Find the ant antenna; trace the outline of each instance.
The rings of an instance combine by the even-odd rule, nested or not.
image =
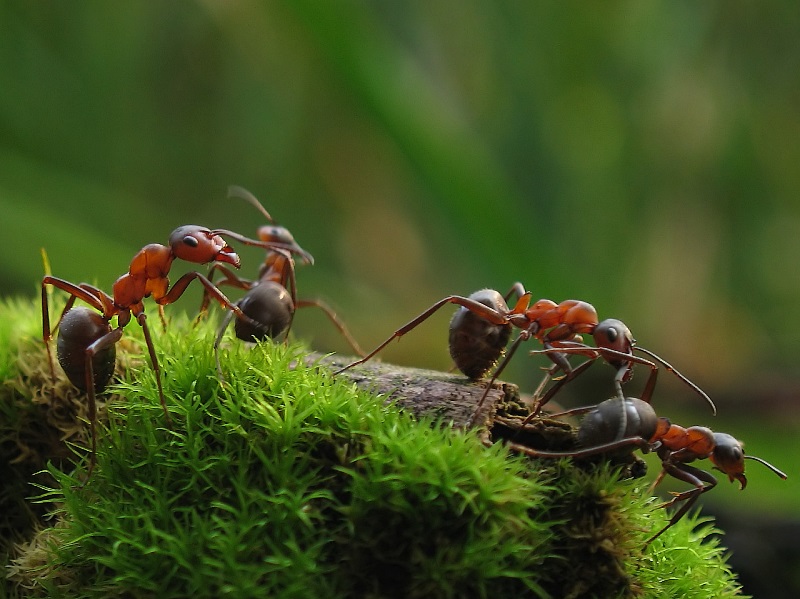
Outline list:
[[[698,386],[682,374],[669,363],[665,360],[653,352],[638,345],[633,348],[647,355],[661,363],[667,370],[676,376],[691,388],[707,402],[711,408],[713,416],[717,414],[716,406],[709,396]]]
[[[765,460],[755,456],[745,455],[744,456],[745,459],[750,459],[758,462],[764,465],[782,479],[785,480],[788,478],[786,474]]]
[[[245,200],[255,207],[272,225],[275,221],[255,196],[243,187],[235,185],[230,185],[228,188],[228,198],[232,198],[234,197]]]

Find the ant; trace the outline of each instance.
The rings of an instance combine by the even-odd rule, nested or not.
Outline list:
[[[634,363],[646,365],[651,369],[648,388],[655,385],[657,366],[651,361],[633,354],[634,349],[642,351],[662,364],[708,402],[716,414],[716,409],[711,399],[698,387],[656,354],[637,346],[629,330],[621,321],[610,319],[599,322],[595,308],[585,301],[569,299],[558,304],[548,299],[541,299],[530,305],[531,294],[517,281],[505,297],[491,289],[484,289],[466,297],[455,295],[445,297],[395,332],[369,354],[338,370],[335,375],[367,361],[393,340],[409,332],[446,304],[453,303],[460,306],[450,323],[450,353],[460,370],[472,380],[479,379],[488,372],[503,353],[514,326],[521,330],[494,371],[468,425],[473,425],[493,384],[502,372],[522,342],[534,337],[543,344],[543,351],[554,364],[538,391],[542,389],[550,376],[560,369],[564,371],[567,381],[582,372],[598,357],[602,357],[618,371],[614,381],[618,399],[624,401],[622,385],[630,379]],[[566,356],[574,353],[588,354],[590,359],[578,367],[575,375]],[[585,346],[581,341],[581,334],[592,334],[598,347]],[[519,299],[510,310],[506,302],[515,292]],[[626,427],[622,421],[620,432]]]
[[[715,468],[727,475],[730,481],[739,480],[741,490],[746,487],[747,481],[744,471],[744,459],[751,459],[764,465],[785,481],[787,475],[761,458],[745,455],[742,443],[729,434],[714,432],[703,426],[682,427],[673,424],[666,418],[658,417],[649,402],[649,397],[643,394],[643,399],[625,398],[623,416],[618,398],[614,397],[595,406],[575,409],[552,415],[559,416],[587,413],[577,430],[577,445],[582,448],[572,451],[541,451],[513,442],[508,443],[511,449],[536,458],[557,458],[570,457],[578,459],[604,454],[614,457],[630,456],[637,448],[644,453],[654,450],[662,462],[662,469],[651,488],[655,488],[667,474],[681,481],[694,485],[692,489],[679,493],[673,493],[673,498],[658,507],[669,507],[680,501],[684,501],[665,526],[645,542],[645,547],[676,523],[687,513],[701,495],[716,486],[717,480],[712,474],[688,464],[697,460],[709,459]],[[618,432],[623,419],[625,423],[623,437],[619,438]]]
[[[158,305],[162,323],[166,327],[162,306],[175,302],[194,279],[199,280],[209,294],[243,320],[250,320],[237,306],[233,305],[214,284],[198,272],[189,272],[178,279],[170,289],[168,275],[175,258],[194,263],[225,262],[239,269],[240,259],[221,236],[231,237],[245,244],[291,252],[296,250],[285,244],[256,241],[224,229],[211,230],[194,224],[176,228],[169,237],[169,245],[150,244],[142,248],[134,257],[127,272],[117,279],[110,295],[88,283],[75,284],[47,274],[41,282],[43,341],[46,347],[52,378],[56,378],[50,342],[54,333],[61,326],[57,349],[58,359],[70,381],[88,396],[88,415],[91,432],[91,456],[87,479],[96,464],[96,394],[104,390],[114,370],[115,344],[122,338],[123,330],[133,316],[142,328],[157,383],[160,402],[168,423],[172,424],[165,401],[158,362],[144,311],[143,299],[152,296]],[[55,326],[51,328],[47,286],[57,287],[70,295]],[[78,298],[98,312],[83,308],[72,308]],[[117,316],[116,328],[111,327],[110,320]]]
[[[257,237],[266,244],[281,244],[281,247],[269,247],[257,280],[248,280],[241,278],[221,263],[213,263],[209,270],[209,279],[215,269],[224,276],[214,284],[220,286],[224,284],[246,290],[246,294],[236,304],[250,320],[237,319],[234,327],[237,338],[247,341],[275,338],[288,334],[296,309],[306,307],[318,307],[324,312],[358,355],[364,355],[363,351],[333,310],[321,300],[297,299],[295,269],[292,253],[302,256],[305,263],[313,264],[313,258],[298,245],[289,230],[284,227],[275,225],[272,217],[255,196],[240,186],[229,186],[228,197],[236,197],[251,203],[271,224],[258,227]],[[228,313],[221,324],[214,347],[216,352],[233,313]],[[210,299],[207,293],[200,308],[201,316],[205,311]],[[217,352],[217,369],[221,371]]]

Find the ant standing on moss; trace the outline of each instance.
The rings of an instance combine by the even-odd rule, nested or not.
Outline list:
[[[200,280],[210,295],[242,319],[250,320],[239,308],[231,303],[219,289],[199,272],[188,272],[169,287],[168,273],[175,258],[194,263],[224,262],[239,268],[239,257],[220,236],[229,236],[245,244],[291,252],[293,248],[284,244],[255,241],[225,229],[210,230],[204,227],[189,225],[175,229],[169,237],[169,246],[149,244],[135,255],[127,272],[117,279],[110,295],[87,283],[76,284],[47,274],[41,282],[43,338],[47,351],[52,378],[56,376],[50,344],[53,334],[61,326],[57,349],[58,359],[70,381],[87,395],[91,437],[91,458],[88,471],[90,477],[96,462],[96,394],[104,389],[114,370],[115,345],[122,336],[123,329],[134,316],[142,328],[158,387],[159,398],[168,424],[170,420],[164,396],[159,366],[146,318],[143,299],[152,296],[159,306],[159,312],[164,326],[163,306],[175,302],[194,279]],[[57,287],[70,295],[57,323],[51,330],[47,286]],[[97,311],[72,307],[79,298]],[[111,328],[110,320],[117,316],[117,328]]]

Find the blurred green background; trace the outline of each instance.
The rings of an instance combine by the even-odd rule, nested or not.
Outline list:
[[[4,250],[0,273],[3,295],[35,295],[43,272],[39,248],[47,249],[55,276],[110,287],[143,244],[165,241],[175,226],[190,223],[229,228],[253,236],[262,219],[247,203],[224,197],[229,183],[247,187],[318,261],[297,271],[301,297],[323,297],[337,309],[366,349],[442,297],[492,287],[504,292],[519,280],[537,297],[590,300],[601,316],[624,319],[641,345],[660,353],[709,392],[721,410],[716,421],[698,399],[663,373],[656,407],[677,422],[706,424],[746,440],[748,449],[786,470],[794,478],[783,483],[750,462],[751,485],[742,497],[725,481],[707,498],[729,504],[745,520],[756,508],[797,518],[798,468],[800,318],[795,317],[800,296],[800,13],[795,2],[660,2],[633,0],[598,4],[480,0],[342,1],[67,3],[0,0],[0,210]],[[404,364],[447,369],[447,309],[386,350],[383,358]],[[295,320],[295,335],[325,351],[348,349],[322,316],[309,309]],[[520,354],[505,376],[528,390],[539,380],[541,362]],[[254,276],[263,253],[239,246],[244,272]],[[594,376],[610,389],[610,370],[596,366]],[[197,304],[191,297],[180,304],[190,312]]]

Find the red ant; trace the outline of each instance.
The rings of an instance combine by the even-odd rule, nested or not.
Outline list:
[[[555,363],[550,374],[561,368],[566,374],[567,380],[575,378],[566,355],[574,353],[590,354],[590,360],[579,366],[577,374],[582,373],[595,358],[602,357],[617,370],[615,385],[620,402],[624,399],[622,384],[630,379],[634,363],[647,365],[651,370],[648,388],[655,385],[657,366],[649,360],[633,355],[634,348],[644,352],[661,363],[707,401],[716,413],[715,405],[705,393],[661,358],[648,350],[637,347],[629,330],[620,320],[608,319],[599,324],[596,309],[590,304],[580,300],[566,300],[558,304],[548,299],[542,299],[530,305],[531,294],[519,283],[515,283],[505,298],[492,289],[481,290],[468,297],[453,295],[443,298],[394,333],[366,356],[338,370],[336,374],[367,361],[393,340],[409,332],[446,304],[453,303],[461,306],[452,319],[450,327],[450,352],[457,365],[469,378],[476,380],[482,377],[502,355],[514,326],[522,330],[509,348],[504,359],[498,364],[476,408],[470,426],[478,415],[492,385],[505,368],[521,343],[531,338],[539,339],[544,348],[543,352]],[[595,348],[581,344],[581,334],[592,334],[597,344]],[[513,308],[509,309],[505,301],[515,292],[519,297]]]
[[[96,394],[104,389],[113,372],[116,342],[122,337],[123,329],[134,316],[142,328],[158,387],[159,397],[167,422],[171,422],[165,401],[159,367],[144,310],[143,299],[150,296],[157,302],[164,327],[163,307],[176,301],[194,279],[199,279],[209,294],[243,320],[250,319],[203,275],[197,272],[189,272],[176,281],[170,289],[168,275],[175,257],[193,263],[225,262],[239,268],[239,257],[220,236],[229,236],[245,244],[288,251],[295,251],[285,244],[256,241],[224,229],[210,230],[204,227],[189,225],[176,228],[169,237],[169,246],[148,244],[134,256],[128,271],[113,284],[111,295],[87,283],[76,284],[48,275],[41,280],[43,340],[46,347],[52,378],[56,377],[50,343],[53,333],[62,325],[57,348],[58,359],[70,381],[88,395],[88,413],[91,430],[91,459],[87,476],[92,474],[96,459]],[[56,325],[51,330],[47,286],[59,288],[70,295]],[[98,314],[86,308],[73,309],[74,302],[79,299],[90,305]],[[118,325],[112,329],[110,322],[116,316]]]
[[[272,217],[254,195],[245,189],[237,186],[229,186],[228,196],[243,199],[255,207],[271,224],[259,227],[257,233],[260,240],[268,244],[280,244],[284,247],[269,248],[256,281],[243,279],[222,264],[213,263],[209,271],[209,279],[213,270],[219,270],[223,277],[215,285],[229,285],[248,291],[236,304],[249,318],[248,322],[238,318],[234,327],[237,338],[247,341],[275,338],[288,334],[296,309],[306,307],[318,307],[326,314],[357,354],[364,355],[363,351],[333,310],[320,300],[297,299],[294,261],[289,251],[301,255],[306,263],[313,263],[313,258],[298,246],[289,230],[284,227],[275,225]],[[215,353],[233,314],[228,313],[222,323],[215,343]],[[206,294],[200,309],[201,315],[207,307],[209,298]],[[217,368],[221,371],[217,355]]]
[[[681,519],[695,503],[700,495],[712,489],[718,482],[710,473],[688,464],[696,460],[709,459],[715,468],[727,475],[730,481],[737,480],[743,490],[747,483],[744,471],[744,459],[751,459],[763,464],[781,478],[786,479],[787,475],[761,458],[745,455],[741,442],[726,433],[716,433],[705,427],[695,426],[687,428],[671,424],[668,419],[658,417],[649,402],[648,395],[644,399],[628,398],[624,400],[624,417],[617,397],[612,398],[592,407],[575,409],[552,416],[588,413],[580,424],[577,434],[578,449],[573,451],[542,451],[511,442],[509,448],[536,458],[585,458],[601,454],[621,456],[630,455],[636,448],[646,453],[654,449],[662,462],[662,470],[651,488],[659,484],[666,474],[694,486],[690,490],[679,493],[672,493],[675,497],[658,507],[668,507],[680,501],[685,502],[675,513],[664,527],[646,541],[645,547]],[[620,425],[625,421],[623,437],[619,437]]]

